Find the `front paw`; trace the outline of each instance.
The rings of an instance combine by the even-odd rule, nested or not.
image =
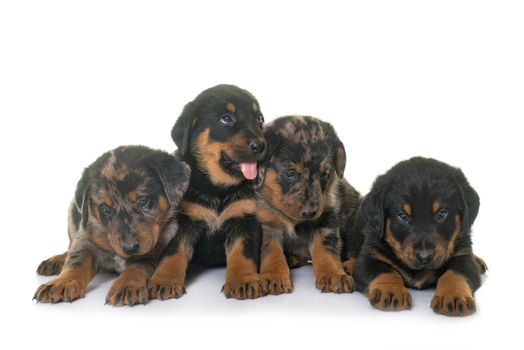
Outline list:
[[[264,282],[260,279],[256,277],[252,277],[248,276],[248,277],[231,280],[226,280],[222,290],[226,298],[233,298],[241,300],[250,299],[254,299],[265,295]]]
[[[282,275],[276,274],[268,274],[262,276],[264,287],[266,293],[274,295],[278,295],[286,293],[291,293],[293,289],[292,281],[289,276]]]
[[[373,288],[368,291],[368,299],[371,305],[379,310],[388,311],[401,311],[410,309],[412,305],[412,297],[406,288],[400,284],[396,284],[392,285],[380,285]]]
[[[139,304],[145,304],[148,300],[148,292],[147,287],[145,283],[136,285],[130,284],[121,283],[117,280],[112,286],[108,293],[106,297],[106,304],[114,306],[122,306],[127,305],[131,306]]]
[[[350,276],[346,274],[342,274],[338,275],[323,275],[316,279],[316,288],[321,290],[322,293],[330,292],[339,293],[349,293],[355,291],[356,285],[354,279]]]
[[[49,303],[55,303],[64,301],[71,302],[75,300],[84,296],[85,292],[85,288],[82,284],[75,280],[57,278],[45,284],[42,284],[37,290],[33,298],[38,302]]]
[[[475,313],[476,307],[474,297],[470,294],[465,292],[463,293],[457,292],[457,293],[449,291],[442,293],[437,290],[433,298],[431,303],[431,307],[436,313],[449,316],[465,316]]]
[[[65,256],[61,255],[57,255],[50,258],[41,262],[38,267],[36,272],[40,275],[45,276],[58,275],[61,271],[65,261]]]
[[[186,292],[184,285],[175,281],[169,280],[164,280],[153,277],[148,281],[148,285],[149,299],[156,299],[165,300],[173,298],[177,299],[183,296]]]

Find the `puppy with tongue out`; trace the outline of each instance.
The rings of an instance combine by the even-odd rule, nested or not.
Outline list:
[[[226,265],[226,274],[223,289],[225,296],[240,299],[254,298],[264,295],[264,284],[258,273],[262,229],[256,215],[256,206],[253,180],[257,179],[258,163],[264,156],[267,147],[262,130],[264,120],[258,101],[251,93],[233,85],[218,85],[204,91],[184,107],[172,130],[172,137],[178,148],[176,155],[191,166],[191,175],[189,187],[180,205],[178,217],[179,231],[166,249],[164,257],[148,283],[150,298],[165,299],[181,297],[185,292],[185,276],[188,265],[194,263],[215,266]]]

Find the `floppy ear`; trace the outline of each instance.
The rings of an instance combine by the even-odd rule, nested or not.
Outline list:
[[[186,191],[189,183],[190,175],[190,169],[189,165],[167,154],[166,156],[154,161],[151,165],[154,170],[157,174],[162,184],[164,192],[171,207],[176,207],[179,203]]]
[[[336,151],[336,155],[335,164],[336,172],[339,178],[343,178],[345,168],[346,164],[346,155],[345,148],[343,144],[339,139],[338,141]]]
[[[85,170],[81,178],[77,184],[75,195],[75,203],[77,210],[81,213],[82,221],[82,227],[86,227],[89,215],[88,211],[89,203],[89,188],[88,177]]]
[[[386,186],[386,182],[384,176],[380,176],[373,185],[371,192],[366,195],[363,200],[361,206],[361,211],[366,222],[373,232],[377,234],[382,239],[384,232],[384,223],[385,219],[384,214],[384,194]]]
[[[455,180],[460,192],[463,204],[462,223],[464,230],[469,230],[473,224],[477,216],[479,209],[480,204],[480,200],[478,195],[476,191],[470,185],[462,171],[459,169]]]
[[[171,136],[173,140],[182,154],[185,155],[189,148],[190,136],[190,132],[193,125],[194,115],[194,103],[190,101],[184,108],[181,115],[180,115],[175,123],[171,132]]]

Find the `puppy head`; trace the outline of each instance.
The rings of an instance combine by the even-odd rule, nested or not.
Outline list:
[[[197,166],[199,170],[208,175],[213,184],[223,186],[237,185],[245,179],[252,180],[257,177],[257,162],[264,156],[266,144],[262,131],[264,119],[257,101],[254,96],[247,91],[232,85],[219,85],[204,91],[191,102],[187,104],[172,130],[172,137],[183,157]]]
[[[155,247],[163,231],[164,226],[173,214],[189,183],[189,167],[165,152],[157,151],[141,146],[129,146],[118,148],[101,156],[98,160],[85,170],[84,174],[77,187],[75,201],[82,218],[82,224],[90,236],[91,241],[101,249],[114,252],[123,258],[147,254]]]
[[[469,232],[479,210],[479,196],[469,184],[461,170],[436,160],[417,157],[397,164],[385,174],[377,178],[370,193],[366,196],[362,204],[362,211],[370,229],[382,239],[405,265],[414,270],[438,268],[444,264],[454,252],[460,241],[468,247],[470,243]]]
[[[282,117],[275,120],[265,128],[265,134],[268,144],[269,150],[266,158],[261,166],[259,192],[264,200],[294,221],[313,220],[318,218],[323,212],[331,197],[335,176],[342,177],[345,167],[346,157],[344,147],[330,124],[315,118],[298,116],[300,117]]]

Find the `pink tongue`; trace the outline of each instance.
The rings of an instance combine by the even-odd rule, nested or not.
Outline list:
[[[258,163],[255,162],[251,163],[240,163],[240,168],[245,178],[251,180],[255,179],[257,175],[257,164]]]

